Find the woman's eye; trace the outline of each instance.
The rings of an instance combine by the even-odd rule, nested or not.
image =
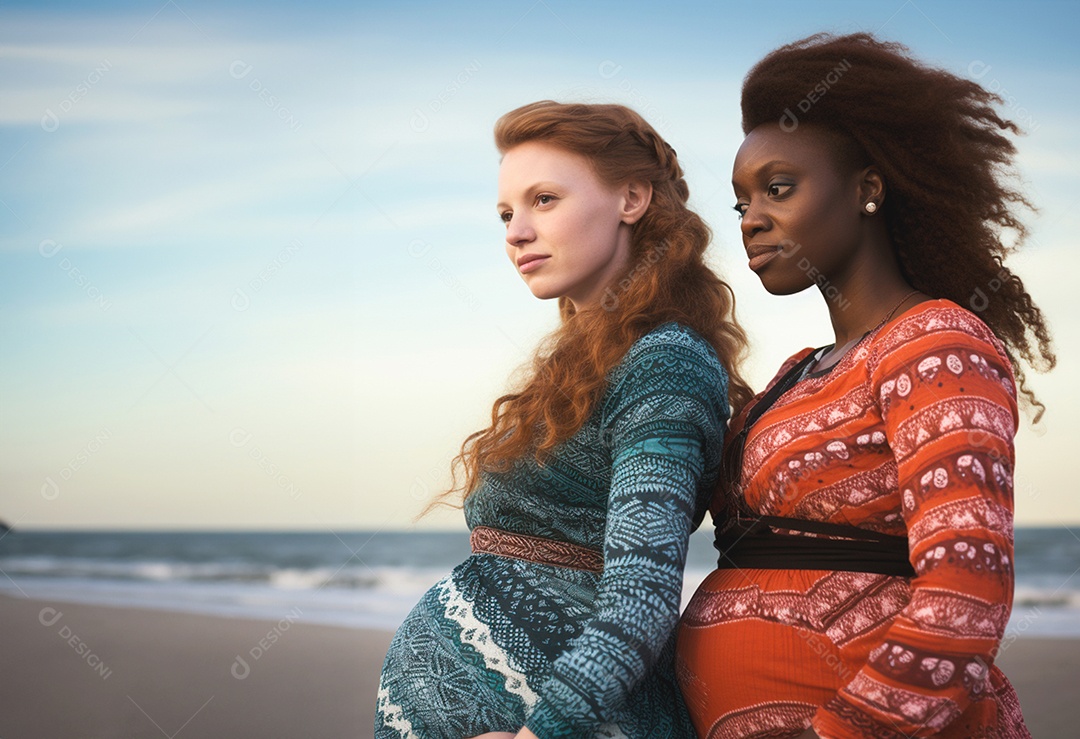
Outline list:
[[[772,197],[778,197],[787,193],[793,185],[786,183],[775,183],[768,186],[768,194]]]
[[[504,224],[509,224],[513,214],[509,210],[498,215],[500,219]]]
[[[741,202],[737,202],[733,208],[736,212],[740,220],[742,219],[749,204]]]
[[[546,194],[542,194],[537,196],[536,201],[538,205],[547,205],[555,200],[554,196]]]

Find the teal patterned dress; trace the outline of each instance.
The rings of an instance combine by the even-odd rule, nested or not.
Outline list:
[[[469,529],[483,526],[584,546],[603,553],[603,574],[483,553],[472,555],[428,591],[397,631],[386,656],[378,693],[375,732],[376,739],[461,739],[490,731],[515,731],[527,725],[540,739],[610,737],[633,739],[692,739],[694,733],[674,675],[674,630],[679,614],[682,578],[690,532],[700,522],[718,476],[728,406],[726,373],[709,344],[691,329],[669,322],[640,338],[610,375],[606,393],[582,429],[556,449],[542,468],[529,456],[501,474],[488,474],[464,505]]]

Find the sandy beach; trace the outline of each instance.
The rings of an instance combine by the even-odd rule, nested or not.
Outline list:
[[[0,691],[0,735],[5,739],[131,739],[171,737],[194,739],[265,737],[369,737],[372,733],[375,697],[382,660],[392,633],[300,624],[286,614],[277,623],[178,613],[45,602],[0,596],[0,621],[3,625],[2,657],[5,668]]]
[[[291,737],[318,738],[371,737],[377,677],[391,633],[303,624],[286,612],[275,622],[0,597],[0,622],[4,627],[2,657],[6,668],[0,691],[0,735],[5,739],[94,739],[178,737],[200,738]],[[998,661],[1016,687],[1034,738],[1074,737],[1080,720],[1080,703],[1074,695],[1080,678],[1080,640],[1023,638],[1009,642]]]

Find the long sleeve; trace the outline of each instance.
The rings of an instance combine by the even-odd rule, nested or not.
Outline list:
[[[604,545],[604,570],[598,585],[594,617],[566,651],[554,663],[552,676],[540,691],[541,699],[525,725],[542,739],[589,736],[613,714],[656,662],[669,641],[678,618],[682,579],[689,537],[717,477],[727,408],[727,376],[708,343],[686,329],[670,328],[652,332],[634,345],[612,378],[611,389],[603,405],[602,438],[610,447],[612,470]]]
[[[958,718],[974,697],[987,688],[991,665],[1010,613],[1013,587],[1012,539],[1013,439],[1018,421],[1015,387],[1010,364],[994,335],[972,314],[956,308],[929,312],[898,322],[874,347],[867,362],[869,385],[882,414],[887,442],[895,457],[897,482],[915,575],[911,581],[911,597],[863,668],[814,716],[813,726],[823,738],[933,736]]]

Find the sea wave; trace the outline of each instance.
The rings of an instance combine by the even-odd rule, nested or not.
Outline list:
[[[447,572],[443,569],[378,566],[359,564],[336,566],[280,567],[269,564],[246,562],[183,562],[164,560],[139,560],[115,561],[102,559],[32,556],[0,558],[0,569],[12,578],[26,577],[170,583],[240,583],[263,584],[279,590],[307,590],[327,588],[397,592],[412,592],[425,583],[429,585]]]
[[[136,608],[275,621],[290,613],[291,620],[342,627],[395,630],[423,593],[442,576],[431,572],[425,578],[413,573],[410,587],[387,587],[380,590],[325,587],[305,588],[272,587],[267,583],[237,582],[213,582],[89,579],[66,577],[21,577],[17,580],[0,579],[0,594],[54,603],[76,603],[127,608]]]
[[[1033,608],[1037,607],[1048,608],[1073,609],[1080,610],[1080,591],[1074,589],[1054,588],[1044,588],[1025,586],[1018,584],[1014,591],[1013,608]]]

